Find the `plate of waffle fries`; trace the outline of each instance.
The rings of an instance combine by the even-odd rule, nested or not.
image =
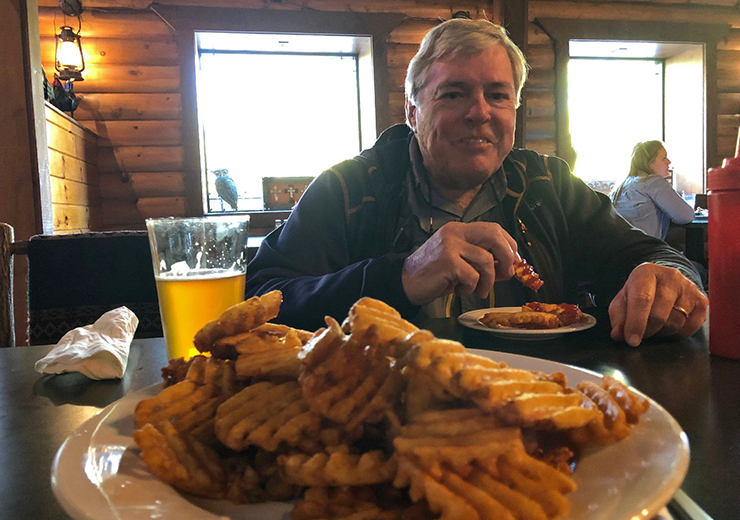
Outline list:
[[[589,329],[596,324],[596,318],[581,311],[577,305],[569,304],[551,304],[536,302],[530,302],[520,307],[501,307],[481,309],[466,312],[458,317],[458,321],[463,325],[471,328],[488,332],[507,339],[542,340],[555,338],[568,333]]]
[[[343,323],[327,317],[327,326],[313,333],[271,323],[279,310],[280,294],[269,293],[228,310],[195,341],[204,356],[171,361],[163,370],[164,382],[125,396],[79,427],[59,449],[52,468],[52,487],[60,503],[73,519],[130,520],[150,518],[302,520],[379,519],[385,520],[468,519],[572,520],[649,518],[664,506],[681,483],[688,467],[688,442],[678,423],[658,404],[614,378],[549,361],[519,355],[473,350],[415,327],[386,304],[366,297],[356,303]]]

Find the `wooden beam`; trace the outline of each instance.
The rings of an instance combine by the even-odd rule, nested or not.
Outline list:
[[[721,24],[729,24],[735,28],[740,28],[740,12],[730,7],[700,7],[685,3],[683,7],[668,8],[663,5],[626,5],[621,2],[587,2],[542,0],[531,3],[529,11],[529,19],[534,20],[538,18],[557,18],[575,20],[588,20],[615,21],[652,23]]]
[[[120,121],[129,120],[133,121],[140,120],[179,120],[181,116],[181,98],[179,93],[146,93],[135,92],[131,93],[90,93],[80,94],[81,102],[75,114],[75,118],[80,121],[93,120],[115,120]]]
[[[526,56],[528,51],[527,45],[528,27],[528,0],[502,0],[502,10],[503,24],[512,40]],[[514,147],[524,147],[526,131],[526,109],[527,103],[526,92],[522,92],[520,101],[520,105],[516,113],[516,125]]]
[[[181,145],[181,122],[177,120],[167,121],[114,121],[98,120],[96,121],[83,121],[82,124],[98,136],[98,142],[100,146],[129,146],[144,145],[148,146],[169,145]]]
[[[127,11],[123,10],[113,11],[103,11],[86,9],[81,16],[83,25],[82,30],[82,43],[84,48],[86,38],[128,38],[134,34],[138,38],[160,38],[164,40],[170,40],[173,36],[172,30],[153,11]],[[53,36],[59,32],[59,28],[65,24],[65,17],[60,11],[58,7],[38,9],[40,35]],[[76,20],[67,17],[67,25],[72,24],[76,30]],[[85,0],[85,7],[91,7],[89,3]]]
[[[156,65],[163,66],[170,65],[177,61],[177,49],[174,40],[161,40],[140,38],[136,35],[132,35],[132,38],[82,38],[82,48],[86,67],[100,64],[115,65]],[[47,65],[49,73],[53,70],[56,40],[53,34],[41,37],[41,51],[43,63]]]

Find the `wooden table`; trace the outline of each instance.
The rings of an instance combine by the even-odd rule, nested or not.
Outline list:
[[[437,335],[461,341],[468,347],[503,351],[544,358],[610,374],[618,370],[630,384],[652,397],[675,417],[687,433],[691,446],[691,463],[682,489],[716,520],[740,518],[740,404],[740,361],[727,360],[708,355],[707,327],[688,340],[656,340],[636,349],[612,342],[608,336],[609,326],[605,311],[594,310],[599,322],[593,329],[538,343],[496,339],[488,333],[460,327],[454,319],[433,320],[419,324]],[[42,520],[67,518],[53,495],[50,482],[50,468],[56,451],[69,434],[104,407],[130,392],[159,381],[159,369],[166,363],[163,340],[134,340],[127,372],[121,381],[91,381],[80,375],[42,376],[34,371],[33,364],[49,351],[51,347],[25,347],[0,349],[0,473],[1,518]]]

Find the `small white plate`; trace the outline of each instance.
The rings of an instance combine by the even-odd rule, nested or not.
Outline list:
[[[126,396],[106,408],[75,430],[59,449],[51,469],[52,488],[63,509],[75,520],[150,520],[154,518],[200,520],[289,520],[293,503],[288,502],[238,505],[225,500],[205,500],[182,495],[153,475],[140,459],[133,438],[133,412],[138,401],[160,391],[162,385],[158,384]],[[578,490],[567,496],[573,505],[566,520],[647,520],[660,511],[679,487],[688,469],[689,457],[688,438],[678,424],[659,404],[651,400],[650,407],[628,437],[617,443],[603,447],[596,447],[584,453],[573,475]],[[571,387],[585,380],[600,383],[601,376],[593,372],[555,362],[514,354],[468,349],[469,352],[507,363],[511,367],[550,373],[561,370],[566,376]]]
[[[522,329],[511,327],[495,328],[491,328],[480,323],[479,319],[489,312],[494,312],[507,313],[520,311],[522,307],[498,307],[494,308],[479,309],[467,312],[458,317],[458,321],[463,325],[467,327],[488,332],[500,337],[508,339],[529,340],[539,340],[552,339],[568,333],[580,331],[588,329],[592,327],[596,324],[596,318],[588,314],[584,314],[584,321],[575,324],[554,329]]]

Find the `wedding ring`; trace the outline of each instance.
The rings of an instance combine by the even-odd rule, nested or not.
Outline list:
[[[685,316],[686,319],[687,317],[688,319],[689,315],[688,311],[684,308],[678,305],[673,305],[673,309],[677,311]]]

